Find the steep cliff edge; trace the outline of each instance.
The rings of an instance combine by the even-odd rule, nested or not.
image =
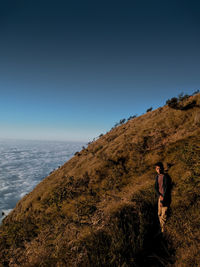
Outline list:
[[[197,266],[200,261],[199,251],[200,247],[200,217],[199,213],[200,203],[199,197],[200,191],[200,95],[198,94],[183,101],[182,105],[189,108],[175,109],[165,106],[130,120],[126,123],[113,129],[78,153],[70,160],[43,180],[34,190],[19,201],[15,209],[4,220],[0,230],[0,266],[144,266],[165,266],[169,265],[182,266]],[[166,232],[164,236],[156,236],[158,228],[156,209],[157,201],[154,191],[154,180],[155,174],[154,163],[162,160],[173,182],[171,213],[166,226]],[[196,105],[188,105],[196,100]]]

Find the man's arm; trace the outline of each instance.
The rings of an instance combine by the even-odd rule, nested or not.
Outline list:
[[[158,176],[156,176],[155,181],[155,190],[157,195],[160,196],[159,188],[158,181]]]
[[[163,201],[162,199],[161,203],[164,204],[168,196],[171,184],[170,186],[170,179],[168,175],[166,173],[163,178],[163,191],[164,189],[163,197]]]

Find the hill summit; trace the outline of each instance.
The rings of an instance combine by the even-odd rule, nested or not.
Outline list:
[[[0,266],[55,266],[59,267],[68,266],[185,266],[198,266],[200,259],[200,230],[199,226],[200,220],[200,178],[200,93],[181,100],[178,104],[173,101],[168,101],[168,105],[149,112],[139,117],[134,117],[124,123],[113,128],[106,134],[101,136],[77,153],[66,163],[47,177],[30,193],[22,198],[17,204],[14,210],[4,219],[0,229]],[[159,225],[157,217],[157,198],[155,194],[154,185],[156,175],[154,165],[158,161],[162,161],[173,182],[172,199],[170,215],[166,224],[166,232],[162,235],[158,234]]]

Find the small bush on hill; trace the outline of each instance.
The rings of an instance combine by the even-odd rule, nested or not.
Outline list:
[[[145,111],[147,112],[151,112],[153,108],[151,106],[150,108]]]
[[[137,115],[132,115],[134,116],[130,116],[127,120],[128,121],[137,117]]]
[[[125,119],[121,119],[119,123],[121,125],[125,123],[126,119],[124,118]]]
[[[170,99],[167,100],[166,103],[169,107],[177,110],[181,110],[185,111],[191,109],[195,107],[200,107],[200,105],[198,105],[196,100],[188,101],[187,101],[190,97],[191,96],[199,93],[199,89],[192,94],[193,95],[184,94],[182,93],[178,95],[178,98],[174,97]]]
[[[174,109],[178,109],[178,99],[175,97],[172,98],[167,100],[166,103],[169,107]]]
[[[183,95],[185,94],[182,93],[178,95],[178,98],[179,102],[186,100],[188,97],[189,99],[189,95],[187,94]]]

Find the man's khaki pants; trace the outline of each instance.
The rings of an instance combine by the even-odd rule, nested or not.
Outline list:
[[[167,213],[168,207],[163,207],[161,203],[160,204],[160,199],[159,197],[158,204],[158,217],[160,222],[161,232],[164,232],[164,226],[167,219]]]

